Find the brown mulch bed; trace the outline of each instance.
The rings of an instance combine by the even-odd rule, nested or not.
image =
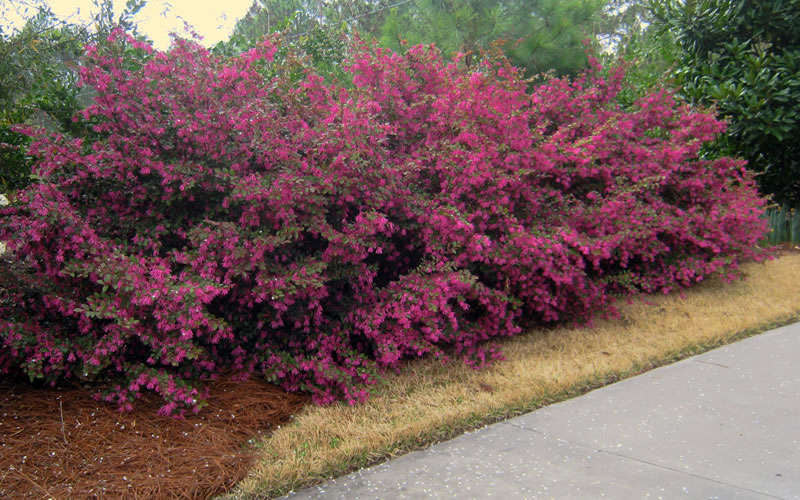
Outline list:
[[[0,380],[0,498],[100,498],[104,497],[207,498],[227,491],[245,476],[255,457],[254,443],[259,436],[286,422],[309,401],[307,397],[288,393],[275,386],[256,379],[240,382],[226,378],[210,384],[209,404],[197,415],[189,415],[182,420],[156,415],[162,401],[157,396],[147,396],[136,404],[133,412],[119,413],[114,406],[94,401],[91,391],[78,387],[54,389],[36,388],[24,383]],[[773,248],[778,255],[800,252],[799,245],[783,244]]]
[[[189,415],[183,420],[156,415],[161,403],[156,396],[138,402],[131,413],[119,413],[114,406],[95,401],[88,390],[80,388],[50,389],[34,388],[23,383],[0,381],[0,498],[32,497],[37,498],[148,497],[204,498],[223,493],[244,477],[254,458],[254,443],[258,436],[285,422],[309,401],[306,397],[287,393],[271,384],[253,379],[241,382],[224,379],[210,384],[209,404],[197,415]]]

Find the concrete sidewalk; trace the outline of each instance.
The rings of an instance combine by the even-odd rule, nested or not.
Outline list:
[[[597,390],[485,428],[291,495],[295,498],[388,499],[403,498],[650,498],[800,498],[800,323],[759,335]]]

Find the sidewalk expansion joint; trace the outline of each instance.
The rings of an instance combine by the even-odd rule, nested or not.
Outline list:
[[[634,461],[655,467],[700,479],[719,484],[728,487],[756,494],[767,497],[781,500],[783,497],[778,496],[761,491],[752,489],[741,485],[731,483],[699,474],[690,472],[661,464],[615,452],[608,450],[599,449],[598,452],[617,457]]]
[[[619,458],[633,461],[654,467],[711,482],[727,487],[740,490],[770,498],[782,500],[782,497],[736,484],[731,483],[699,474],[683,470],[631,456],[612,451],[594,447],[583,443],[562,438],[538,429],[534,429],[516,424],[509,421],[505,421],[500,424],[506,424],[519,429],[541,435],[545,438],[563,442],[573,446],[585,449],[595,453],[601,453]]]
[[[718,363],[696,359],[694,361],[698,363],[700,363],[708,365],[716,366],[724,368],[731,368],[730,366]]]

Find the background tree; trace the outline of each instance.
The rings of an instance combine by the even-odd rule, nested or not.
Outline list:
[[[507,40],[506,51],[513,64],[526,70],[529,75],[552,70],[558,75],[575,74],[585,67],[586,59],[583,41],[594,37],[604,2],[599,0],[541,0],[527,1],[505,0],[415,0],[392,10],[381,28],[379,39],[383,45],[398,51],[406,40],[409,45],[434,42],[447,57],[458,51],[475,52],[488,47],[495,39]]]
[[[219,55],[232,56],[254,47],[258,42],[271,33],[282,33],[284,40],[277,55],[278,61],[285,61],[290,53],[294,56],[307,56],[311,65],[322,75],[328,79],[347,79],[342,67],[346,55],[348,43],[347,36],[358,19],[366,17],[362,14],[374,6],[369,1],[357,0],[341,0],[329,3],[325,2],[304,0],[254,0],[247,12],[235,25],[231,36],[228,40],[218,43],[212,50]],[[302,72],[297,70],[298,78]]]
[[[611,68],[620,63],[625,64],[625,75],[624,84],[618,96],[618,101],[625,107],[632,107],[637,100],[659,88],[673,88],[677,85],[670,73],[675,66],[679,56],[679,50],[671,32],[660,28],[654,21],[653,13],[647,0],[609,0],[603,9],[600,17],[598,38],[605,68]]]
[[[715,145],[720,153],[739,155],[748,160],[750,168],[759,173],[758,180],[763,193],[773,195],[775,202],[800,208],[800,143],[796,140],[800,135],[800,71],[800,0],[654,0],[651,4],[655,21],[660,30],[673,36],[679,49],[679,63],[672,73],[686,99],[697,105],[715,106],[719,115],[728,119],[730,124],[727,134]]]
[[[634,38],[646,30],[652,21],[652,14],[649,8],[647,0],[606,0],[597,23],[599,30],[598,36],[601,40],[601,44],[611,52],[623,48]]]
[[[266,34],[279,31],[312,56],[315,65],[337,63],[335,54],[344,52],[346,44],[339,44],[339,39],[355,32],[365,38],[377,39],[382,46],[396,50],[404,50],[406,46],[433,43],[448,57],[460,51],[478,54],[499,39],[506,40],[506,53],[515,65],[523,67],[529,75],[552,70],[558,75],[575,74],[586,66],[584,40],[593,38],[603,25],[602,12],[605,0],[537,0],[533,1],[509,0],[410,0],[406,2],[391,2],[387,0],[335,0],[326,2],[305,0],[255,0],[248,12],[237,24],[230,39],[216,47],[217,52],[232,54],[251,47]]]
[[[133,18],[145,5],[145,0],[128,0],[119,16],[114,17],[113,0],[95,0],[92,20],[86,25],[67,22],[58,18],[45,3],[34,3],[23,6],[31,15],[20,30],[0,29],[0,191],[5,192],[23,187],[30,181],[30,159],[27,154],[28,137],[13,130],[15,124],[27,123],[76,135],[83,135],[87,132],[83,123],[72,121],[74,114],[91,100],[91,96],[79,88],[77,71],[85,45],[90,42],[102,42],[115,26],[134,34],[138,32]]]
[[[525,31],[520,34],[521,43],[510,52],[511,61],[517,66],[526,68],[528,75],[552,70],[558,75],[573,75],[583,70],[587,63],[585,42],[597,43],[595,37],[600,31],[600,21],[605,0],[538,0],[534,2],[519,1],[519,19],[526,20]]]
[[[29,160],[26,154],[27,137],[12,130],[13,124],[31,122],[53,129],[69,130],[72,124],[71,116],[78,107],[78,94],[76,65],[84,44],[88,39],[87,31],[81,27],[61,22],[47,7],[41,7],[17,33],[0,32],[0,144],[0,160],[2,167],[0,174],[0,188],[4,191],[21,187],[27,183],[30,169]]]
[[[375,33],[379,28],[388,4],[387,0],[335,0],[331,1],[313,0],[254,0],[247,12],[236,24],[230,39],[250,44],[261,39],[268,34],[276,32],[285,32],[289,38],[296,38],[317,28],[348,31],[353,30],[363,33]]]

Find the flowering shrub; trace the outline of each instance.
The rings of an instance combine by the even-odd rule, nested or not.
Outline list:
[[[118,34],[103,50],[89,47],[81,79],[97,91],[95,103],[81,114],[96,133],[91,141],[38,133],[32,147],[37,181],[0,212],[0,234],[14,263],[5,268],[0,289],[0,371],[50,383],[65,379],[114,381],[102,397],[127,409],[146,389],[164,396],[163,413],[179,413],[202,406],[201,381],[231,369],[243,377],[258,372],[289,390],[309,390],[318,402],[361,400],[380,369],[394,367],[406,357],[457,353],[477,366],[495,354],[481,347],[485,339],[519,333],[525,324],[586,320],[610,306],[611,298],[619,293],[665,291],[695,283],[714,273],[731,273],[741,259],[757,257],[754,244],[763,236],[762,204],[740,160],[703,161],[699,148],[724,128],[712,115],[689,110],[664,92],[646,97],[630,112],[614,105],[622,74],[602,79],[596,70],[576,81],[554,79],[531,90],[504,61],[489,61],[472,72],[456,61],[444,63],[432,47],[417,46],[403,55],[360,44],[352,56],[353,89],[328,85],[310,69],[298,86],[274,67],[275,41],[269,40],[236,58],[222,59],[187,41],[177,42],[169,52],[159,52]],[[119,54],[132,48],[142,52],[141,64],[131,65]]]

